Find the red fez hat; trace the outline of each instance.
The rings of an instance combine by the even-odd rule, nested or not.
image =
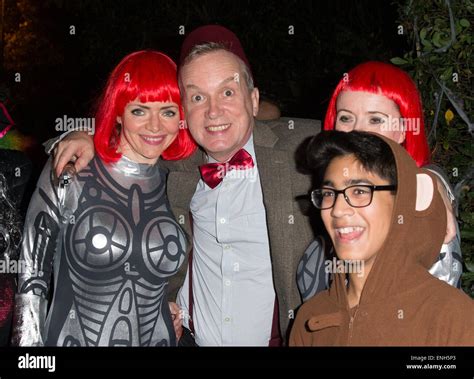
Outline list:
[[[250,65],[242,46],[237,36],[231,30],[219,25],[205,25],[194,30],[184,39],[181,49],[180,60],[180,64],[182,64],[184,60],[190,52],[194,46],[208,42],[213,42],[222,44],[231,52],[239,57],[247,66],[250,71]]]

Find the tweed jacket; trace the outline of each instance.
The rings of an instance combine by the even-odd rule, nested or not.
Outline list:
[[[267,122],[256,122],[253,133],[256,157],[260,176],[267,221],[274,284],[279,303],[280,330],[285,341],[288,327],[294,317],[295,310],[301,303],[296,281],[296,271],[299,260],[306,248],[313,239],[314,234],[310,224],[307,210],[308,206],[297,198],[308,194],[311,184],[311,178],[298,170],[295,158],[296,151],[307,138],[316,135],[320,130],[320,121],[315,121],[280,118],[279,120]],[[175,161],[163,161],[159,163],[169,169],[167,187],[170,204],[176,218],[189,236],[188,253],[192,247],[192,235],[190,223],[190,203],[200,177],[198,166],[207,162],[203,151],[199,150],[187,160]],[[184,264],[179,272],[170,282],[169,292],[171,300],[175,299],[177,292],[184,281],[188,264]]]

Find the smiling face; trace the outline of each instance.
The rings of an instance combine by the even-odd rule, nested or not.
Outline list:
[[[117,122],[122,125],[120,139],[120,143],[118,151],[136,163],[155,164],[160,156],[174,140],[177,136],[179,131],[179,108],[177,104],[172,102],[150,102],[142,103],[137,99],[125,105],[123,115],[117,117]]]
[[[254,118],[258,112],[258,101],[259,97],[257,88],[249,91],[240,62],[235,55],[224,50],[217,50],[195,58],[180,70],[180,80],[183,91],[183,103],[188,127],[196,142],[205,149],[208,154],[218,161],[224,162],[230,159],[248,140],[252,132],[254,124]]]
[[[325,226],[331,238],[338,257],[343,260],[360,260],[364,261],[365,270],[369,270],[377,254],[387,237],[391,221],[394,200],[394,196],[388,191],[374,191],[371,205],[361,208],[355,208],[349,205],[342,194],[339,195],[333,208],[321,211],[321,216]],[[353,155],[346,155],[332,160],[328,166],[324,175],[323,186],[341,190],[351,185],[357,184],[380,185],[393,184],[375,174],[366,171]]]
[[[335,126],[335,130],[347,132],[352,131],[361,131],[374,132],[384,136],[400,144],[405,140],[405,133],[402,129],[400,120],[401,115],[395,102],[384,96],[362,91],[342,91],[339,95],[337,99],[336,109],[337,113]]]

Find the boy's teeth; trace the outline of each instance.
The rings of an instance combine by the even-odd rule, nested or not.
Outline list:
[[[231,125],[229,124],[223,124],[225,125],[212,126],[208,126],[207,129],[211,131],[221,131],[226,129]]]

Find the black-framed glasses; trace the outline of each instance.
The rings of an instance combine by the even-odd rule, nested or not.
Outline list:
[[[349,205],[355,208],[360,208],[369,206],[373,200],[373,191],[393,191],[397,189],[397,185],[351,185],[342,190],[338,190],[328,187],[324,187],[311,191],[311,200],[314,206],[321,210],[331,209],[335,204],[338,195],[342,194]]]

